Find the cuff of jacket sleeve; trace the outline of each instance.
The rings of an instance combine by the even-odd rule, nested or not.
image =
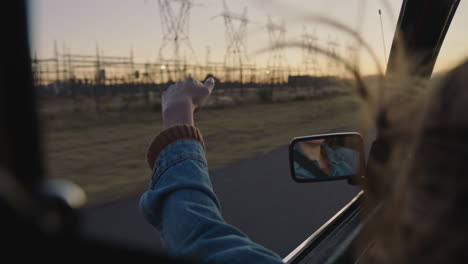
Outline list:
[[[148,148],[147,153],[147,162],[151,170],[153,170],[155,161],[163,149],[172,143],[178,140],[185,139],[190,139],[198,141],[202,146],[205,151],[205,147],[201,132],[196,127],[188,125],[177,125],[166,129],[160,132],[151,142]]]

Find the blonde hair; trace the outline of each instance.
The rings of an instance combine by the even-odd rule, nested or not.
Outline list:
[[[465,88],[468,82],[468,60],[448,73],[441,82],[436,84],[411,110],[400,105],[393,123],[386,128],[382,135],[391,147],[388,159],[384,162],[377,165],[378,178],[373,187],[384,193],[380,198],[383,203],[380,212],[368,225],[363,234],[362,246],[372,244],[364,258],[367,263],[464,263],[468,258],[468,248],[466,234],[468,234],[468,212],[465,207],[468,200],[468,164],[465,159],[468,153],[468,117],[465,113],[468,105],[468,92]],[[377,205],[377,200],[372,201],[373,197],[368,198]],[[374,188],[370,193],[377,192]]]

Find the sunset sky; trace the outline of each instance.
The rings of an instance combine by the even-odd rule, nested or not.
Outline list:
[[[30,16],[31,51],[40,58],[53,57],[54,40],[58,43],[59,51],[65,47],[73,53],[95,55],[97,42],[104,55],[128,56],[132,48],[136,62],[156,62],[162,38],[162,31],[158,5],[156,0],[35,0],[30,2],[29,12]],[[312,20],[314,14],[322,15],[345,24],[360,33],[373,49],[379,58],[379,63],[384,64],[384,56],[388,56],[402,0],[381,1],[377,0],[290,0],[286,1],[250,0],[226,0],[232,12],[241,13],[244,7],[248,7],[248,17],[253,23],[248,25],[247,46],[252,63],[265,66],[269,53],[260,54],[256,52],[269,45],[266,23],[268,13],[276,23],[284,19],[286,23],[286,40],[300,40],[305,25],[310,34],[314,31],[319,40],[318,45],[326,47],[328,41],[333,40],[340,44],[339,53],[346,58],[346,47],[356,44],[350,37],[336,30]],[[221,17],[212,18],[223,11],[222,0],[198,0],[192,10],[190,18],[190,39],[199,62],[205,64],[207,47],[210,46],[210,61],[223,62],[226,49],[224,22]],[[462,0],[439,56],[436,71],[443,70],[459,62],[468,55],[468,36],[466,27],[468,23],[468,4]],[[301,65],[302,52],[298,50],[287,50],[285,54],[289,65],[296,67]],[[367,55],[363,51],[360,55],[363,72],[374,73],[376,68]],[[386,50],[384,51],[378,9],[382,9],[382,17]],[[325,67],[326,62],[322,59],[318,61]]]

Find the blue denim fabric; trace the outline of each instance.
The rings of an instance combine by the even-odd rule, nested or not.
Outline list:
[[[161,234],[161,239],[169,254],[175,257],[189,258],[204,263],[283,263],[278,255],[251,241],[248,237],[235,227],[226,223],[221,215],[219,202],[213,191],[208,172],[207,164],[202,146],[199,142],[192,140],[178,140],[165,148],[157,158],[149,189],[142,195],[139,206],[142,214]]]
[[[329,177],[337,177],[344,176],[355,175],[359,172],[360,166],[360,153],[351,149],[343,147],[338,147],[334,150],[325,143],[321,143],[321,147],[325,149],[329,163]],[[312,179],[317,177],[308,170],[302,167],[295,160],[294,165],[295,174],[298,178],[305,179]],[[298,143],[294,146],[294,150],[295,150],[301,153],[306,157],[307,157],[301,149]],[[316,160],[311,160],[312,163],[315,164],[317,168],[321,168],[319,164]]]

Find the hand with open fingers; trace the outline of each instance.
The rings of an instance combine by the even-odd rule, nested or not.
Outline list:
[[[177,125],[185,124],[190,125],[194,125],[193,117],[193,113],[201,107],[206,101],[210,95],[215,85],[214,79],[210,77],[203,83],[190,77],[184,81],[178,81],[176,84],[169,86],[167,90],[162,94],[162,106],[163,124],[164,128],[168,128]]]

